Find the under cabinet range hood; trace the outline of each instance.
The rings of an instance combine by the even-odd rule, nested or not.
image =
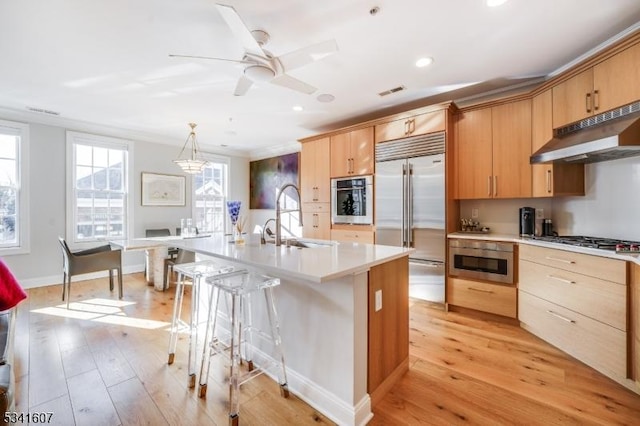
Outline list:
[[[629,105],[591,117],[574,124],[554,130],[554,137],[530,157],[530,164],[557,162],[580,163],[591,163],[640,155],[640,101]]]

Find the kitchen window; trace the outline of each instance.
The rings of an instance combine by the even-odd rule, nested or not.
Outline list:
[[[227,214],[226,209],[226,203],[228,191],[228,175],[229,163],[226,158],[210,156],[206,159],[210,161],[204,168],[201,173],[194,175],[192,187],[193,189],[192,197],[193,201],[193,215],[198,232],[202,233],[221,232],[225,231],[225,222]],[[248,206],[244,206],[245,213]]]
[[[67,240],[75,244],[113,239],[125,239],[129,237],[128,226],[132,223],[129,188],[130,177],[129,165],[132,161],[130,141],[69,131],[67,135],[67,151],[69,167],[67,169],[68,200],[67,207]]]
[[[25,124],[0,120],[0,253],[4,255],[24,253],[29,252],[29,220],[28,201],[29,187],[28,182],[29,170],[28,163],[29,127]]]

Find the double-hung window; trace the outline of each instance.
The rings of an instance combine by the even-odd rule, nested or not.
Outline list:
[[[28,159],[29,127],[25,124],[0,120],[0,255],[24,253],[29,252],[29,223],[28,200],[29,193],[28,184]]]
[[[126,239],[129,235],[128,229],[132,219],[131,213],[129,186],[130,176],[131,149],[129,141],[69,131],[67,135],[68,175],[68,210],[67,239],[75,244],[86,242],[93,242],[111,239]]]
[[[199,174],[195,174],[193,178],[193,216],[199,232],[202,233],[223,232],[225,229],[226,211],[226,203],[228,187],[228,160],[220,157],[209,157],[209,162]]]

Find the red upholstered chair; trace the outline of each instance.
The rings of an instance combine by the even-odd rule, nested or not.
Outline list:
[[[98,247],[73,253],[70,250],[65,240],[59,236],[59,241],[62,248],[63,258],[63,286],[62,301],[67,300],[67,310],[69,307],[71,277],[75,275],[108,270],[109,274],[110,291],[114,290],[113,273],[115,269],[117,271],[119,299],[123,298],[121,255],[121,249],[113,250],[110,245],[105,245]]]

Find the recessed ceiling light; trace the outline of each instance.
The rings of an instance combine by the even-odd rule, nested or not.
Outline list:
[[[303,107],[299,105],[293,106],[293,110],[298,112],[303,111]]]
[[[486,3],[488,7],[496,7],[501,5],[507,2],[509,0],[486,0]]]
[[[415,66],[420,68],[425,67],[433,63],[434,61],[432,57],[424,57],[419,59],[418,59],[415,64]]]
[[[327,102],[332,102],[335,98],[333,95],[329,94],[321,94],[317,96],[317,100],[320,102],[329,103]]]

